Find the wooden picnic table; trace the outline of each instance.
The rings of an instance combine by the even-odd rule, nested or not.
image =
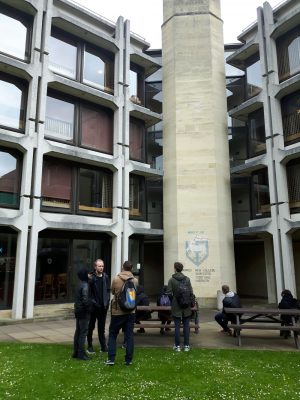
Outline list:
[[[228,327],[234,329],[235,335],[238,341],[238,345],[241,346],[241,330],[245,329],[270,330],[278,330],[284,332],[292,331],[296,348],[299,349],[299,343],[298,336],[300,332],[300,325],[295,320],[300,317],[300,309],[289,309],[267,308],[231,308],[225,307],[224,310],[228,314],[234,314],[236,317],[236,323],[232,323],[228,324]],[[280,315],[291,316],[291,325],[284,325]]]
[[[168,328],[174,328],[175,326],[172,319],[172,323],[167,325],[162,324],[159,318],[153,317],[150,318],[152,319],[144,320],[145,321],[141,320],[143,322],[140,324],[135,324],[135,328],[159,328],[159,329],[167,327]],[[138,311],[148,311],[152,313],[153,312],[166,311],[171,311],[171,306],[164,306],[150,305],[148,306],[137,306],[136,309]],[[199,324],[197,324],[190,322],[190,328],[198,328],[199,330]],[[194,307],[192,307],[192,312],[198,310]]]

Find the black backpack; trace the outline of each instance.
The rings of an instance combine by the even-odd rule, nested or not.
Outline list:
[[[178,291],[177,289],[176,299],[180,308],[184,309],[192,306],[192,298],[193,294],[190,282],[187,278],[185,278],[180,281],[179,282]]]
[[[118,303],[120,307],[123,311],[133,311],[136,307],[136,289],[133,280],[133,278],[128,278],[124,283],[120,293],[118,297]]]

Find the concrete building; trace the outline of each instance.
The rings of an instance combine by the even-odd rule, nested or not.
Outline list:
[[[300,230],[300,148],[299,144],[300,64],[300,7],[297,0],[288,0],[273,10],[267,2],[257,10],[258,20],[238,37],[240,43],[225,46],[229,145],[227,141],[224,60],[219,1],[165,0],[163,35],[163,81],[161,51],[148,51],[149,43],[130,31],[130,24],[121,17],[115,24],[67,0],[42,1],[38,0],[0,0],[0,308],[14,318],[33,317],[35,305],[72,302],[78,267],[92,267],[93,259],[102,257],[109,275],[117,274],[124,259],[132,259],[135,271],[149,295],[155,297],[171,273],[174,260],[183,261],[202,305],[215,305],[216,293],[222,283],[229,283],[241,296],[276,303],[282,288],[291,289],[294,295],[300,296]],[[164,130],[162,126],[162,83],[164,88]],[[231,177],[231,205],[229,199],[229,177]],[[163,223],[163,194],[164,198],[164,228]]]
[[[228,52],[232,53],[227,59],[227,63],[236,68],[227,79],[230,138],[230,147],[232,186],[232,200],[237,287],[241,295],[249,297],[260,297],[271,302],[277,301],[283,288],[290,289],[294,295],[300,296],[300,249],[299,245],[300,203],[300,188],[299,184],[300,152],[299,140],[300,124],[299,104],[300,98],[300,58],[299,54],[300,34],[300,3],[295,0],[287,0],[273,10],[267,2],[257,9],[257,22],[248,27],[238,38],[243,44],[236,50],[227,46]]]
[[[100,257],[105,261],[107,272],[113,276],[119,271],[123,260],[129,258],[134,261],[135,271],[143,282],[144,265],[140,262],[148,254],[149,266],[146,272],[156,276],[152,290],[157,293],[163,283],[162,251],[154,251],[158,242],[162,250],[162,191],[161,176],[155,139],[147,139],[147,129],[161,120],[161,104],[157,87],[145,80],[162,66],[144,51],[150,46],[144,39],[130,32],[129,22],[120,17],[115,24],[67,0],[50,1],[30,0],[0,0],[0,308],[11,310],[12,318],[33,317],[34,304],[42,304],[73,301],[74,288],[77,283],[76,272],[82,266],[92,267],[93,260]]]

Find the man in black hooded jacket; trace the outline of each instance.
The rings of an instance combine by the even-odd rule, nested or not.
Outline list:
[[[74,336],[74,344],[73,353],[72,357],[82,360],[87,360],[91,359],[85,354],[85,344],[89,321],[91,308],[91,300],[89,292],[89,286],[88,279],[89,281],[88,271],[85,269],[80,269],[77,274],[80,281],[76,294],[75,299],[74,310],[76,321],[76,328]]]
[[[215,317],[216,322],[223,328],[221,332],[227,334],[232,335],[231,331],[228,327],[228,322],[230,321],[233,323],[237,322],[236,321],[236,317],[234,314],[226,313],[224,310],[225,306],[227,308],[241,308],[241,304],[239,296],[235,293],[231,291],[228,285],[223,285],[222,287],[222,291],[225,296],[223,300],[223,308],[222,312],[216,314]]]

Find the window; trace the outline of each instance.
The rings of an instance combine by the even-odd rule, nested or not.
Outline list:
[[[253,205],[254,207],[254,218],[265,217],[270,216],[270,200],[269,193],[268,172],[266,167],[265,169],[256,172],[252,174],[252,183],[254,199]]]
[[[73,142],[74,132],[75,105],[70,102],[49,96],[47,96],[46,105],[45,132],[46,135],[56,138],[60,140]]]
[[[89,47],[87,47],[84,52],[83,82],[100,89],[108,92],[113,93],[113,62],[106,56],[98,51],[94,50]]]
[[[255,156],[262,153],[266,150],[265,128],[264,119],[264,114],[263,109],[253,112],[253,113],[249,114],[248,121],[249,141],[250,141],[249,145],[250,151],[250,157]]]
[[[95,48],[82,42],[75,38],[57,29],[52,29],[49,45],[49,67],[53,72],[84,83],[106,92],[113,94],[114,90],[114,55],[102,49]]]
[[[151,167],[163,171],[163,138],[162,121],[148,129],[147,136],[147,163],[151,165]]]
[[[132,102],[138,105],[143,105],[144,103],[145,79],[145,75],[142,69],[134,65],[130,65],[129,80],[129,97]]]
[[[300,160],[296,159],[288,163],[286,168],[287,170],[288,194],[289,192],[289,205],[292,213],[299,212],[300,206]]]
[[[68,162],[45,156],[43,165],[42,184],[42,207],[60,209],[64,212],[79,213],[83,213],[112,214],[112,181],[113,176],[111,172],[107,170],[101,169],[84,168]],[[72,182],[76,182],[76,186],[72,186]]]
[[[19,206],[20,180],[21,176],[20,165],[20,158],[16,152],[10,151],[0,148],[0,207],[6,207],[15,208]]]
[[[1,5],[0,20],[0,52],[4,53],[22,60],[29,60],[29,26],[31,23],[31,19],[24,16],[20,14],[16,14],[15,11],[9,9]]]
[[[12,309],[12,304],[14,287],[15,267],[16,258],[17,240],[17,233],[11,229],[3,226],[0,229],[0,309]]]
[[[300,72],[300,28],[297,27],[280,38],[276,41],[277,49],[278,71],[279,81],[283,81],[296,74]]]
[[[63,36],[57,33],[52,33],[52,34],[49,40],[49,65],[50,69],[57,73],[76,80],[77,58],[77,48],[76,43],[63,37]]]
[[[45,126],[45,135],[56,140],[72,143],[84,147],[110,154],[113,154],[113,111],[104,107],[98,106],[85,102],[76,101],[71,98],[50,92],[47,96]]]
[[[246,75],[247,83],[247,98],[250,98],[257,95],[261,92],[262,88],[262,84],[261,67],[259,58],[259,54],[257,54],[249,59],[248,61],[247,59]]]
[[[25,100],[27,92],[23,83],[17,79],[12,78],[7,75],[0,73],[0,126],[10,128],[10,129],[22,131],[25,127],[25,106],[26,100]]]
[[[86,169],[87,168],[80,168],[79,173],[79,184],[78,207],[80,211],[112,213],[112,174],[103,171]]]
[[[82,146],[101,151],[106,153],[113,154],[113,113],[111,110],[99,107],[94,107],[85,105],[81,105],[81,142]]]
[[[151,229],[163,229],[163,182],[161,177],[157,177],[155,178],[147,178],[146,183],[147,181],[147,221],[151,223]]]
[[[68,209],[69,211],[71,208],[72,176],[72,169],[69,164],[59,160],[50,158],[45,158],[43,163],[42,180],[42,206],[54,208]]]
[[[142,121],[131,117],[130,122],[130,143],[129,147],[130,159],[138,161],[144,161],[145,157],[144,155],[145,151],[145,145],[144,147],[145,139],[145,123]]]
[[[142,176],[132,175],[131,173],[130,178],[129,203],[129,213],[130,217],[139,219],[143,219],[144,215],[145,201],[145,180]]]
[[[287,96],[281,100],[281,105],[283,128],[284,140],[287,145],[294,143],[299,141],[300,137],[300,90],[291,95]]]
[[[145,91],[146,107],[150,109],[152,111],[158,113],[162,113],[162,100],[163,102],[162,93],[162,82],[146,82],[145,85]]]

